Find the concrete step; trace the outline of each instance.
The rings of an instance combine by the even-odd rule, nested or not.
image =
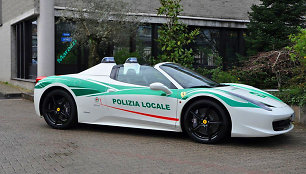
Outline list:
[[[3,95],[5,99],[9,99],[18,98],[22,98],[22,93],[8,93]]]
[[[0,99],[18,99],[22,98],[33,102],[34,100],[34,94],[28,93],[5,93],[7,94],[0,93]]]
[[[14,99],[23,98],[28,100],[33,101],[34,95],[33,96],[33,91],[24,89],[4,82],[0,82],[0,98],[3,99]]]
[[[30,101],[34,102],[34,94],[26,93],[22,93],[22,98]]]

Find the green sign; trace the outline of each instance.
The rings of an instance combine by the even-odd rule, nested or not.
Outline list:
[[[112,99],[114,105],[115,104],[120,105],[133,106],[138,107],[149,108],[165,110],[170,110],[170,105],[166,104],[155,103],[151,102],[141,102],[130,100],[114,99]]]
[[[58,63],[60,63],[64,60],[62,59],[66,59],[65,58],[71,50],[75,45],[77,42],[76,40],[73,40],[69,46],[61,56],[60,54],[60,56],[57,60]]]

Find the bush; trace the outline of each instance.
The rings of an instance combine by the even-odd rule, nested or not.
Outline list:
[[[293,72],[294,76],[288,80],[290,86],[305,86],[306,80],[306,29],[300,29],[300,32],[296,35],[291,35],[289,36],[291,43],[292,41],[292,46],[288,46],[287,48],[290,52],[290,57],[292,61],[296,62],[296,66],[292,69],[292,74]]]
[[[230,72],[224,71],[222,71],[221,67],[217,67],[219,68],[211,69],[212,70],[204,69],[200,68],[196,70],[198,72],[204,76],[210,78],[215,81],[219,83],[238,83],[239,81],[239,79],[234,75]]]
[[[297,87],[285,90],[280,90],[282,91],[271,93],[274,95],[279,98],[286,103],[291,105],[295,105],[304,106],[306,102],[306,91],[305,86],[303,87]]]
[[[255,56],[251,56],[249,60],[244,62],[242,67],[237,68],[237,73],[239,73],[238,77],[242,76],[241,77],[242,81],[247,81],[251,85],[253,85],[259,88],[277,88],[279,89],[290,86],[292,83],[288,80],[295,77],[299,71],[295,71],[295,69],[299,68],[301,64],[299,60],[292,60],[290,54],[293,52],[285,48],[277,51],[261,52]]]
[[[130,53],[128,49],[124,48],[120,50],[115,53],[114,57],[117,64],[124,64],[127,58],[131,57],[135,57],[138,58],[138,62],[141,64],[145,63],[144,62],[144,61],[141,57],[141,56],[138,52],[134,52]]]
[[[240,82],[241,83],[256,87],[262,89],[273,89],[277,87],[277,81],[275,76],[271,76],[268,72],[260,71],[251,71],[243,70],[240,68],[236,68],[231,71],[231,75],[232,74],[237,77],[237,78]]]
[[[305,65],[306,61],[305,57],[306,55],[306,29],[303,29],[299,28],[299,33],[295,35],[291,34],[289,37],[290,41],[294,44],[293,45],[286,48],[293,52],[290,55],[292,60],[297,60],[297,59],[301,61],[302,65]]]

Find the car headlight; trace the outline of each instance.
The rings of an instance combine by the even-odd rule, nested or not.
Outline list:
[[[237,97],[247,101],[258,106],[263,109],[267,110],[268,111],[272,111],[272,109],[268,107],[268,106],[263,103],[260,102],[246,97],[241,95],[230,92],[227,92],[230,94]]]
[[[295,114],[294,112],[291,116],[291,121],[293,122],[295,118]]]

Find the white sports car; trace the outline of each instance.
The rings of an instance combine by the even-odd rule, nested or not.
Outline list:
[[[48,125],[57,129],[65,129],[80,123],[138,128],[180,132],[185,131],[193,140],[203,143],[215,143],[227,137],[267,137],[287,133],[293,129],[292,121],[294,116],[293,110],[279,99],[271,94],[250,86],[241,84],[217,83],[175,63],[159,63],[153,67],[138,64],[136,58],[129,58],[124,65],[117,65],[113,58],[103,58],[101,63],[80,73],[70,75],[43,77],[38,78],[34,93],[34,103],[37,114],[43,116]]]

